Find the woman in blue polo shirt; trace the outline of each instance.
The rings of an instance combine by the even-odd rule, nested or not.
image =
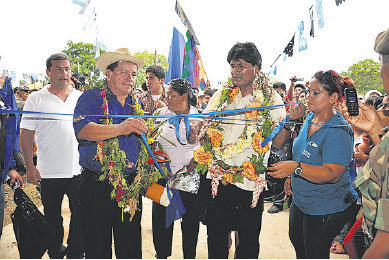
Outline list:
[[[349,86],[336,71],[329,70],[325,72],[320,71],[315,74],[310,82],[307,101],[309,113],[293,145],[293,161],[283,161],[269,167],[270,173],[273,177],[280,178],[291,176],[292,180],[293,202],[290,209],[289,230],[289,237],[295,249],[297,258],[329,258],[329,249],[334,238],[340,231],[354,211],[357,195],[351,186],[348,166],[352,158],[353,144],[353,132],[341,115],[333,107],[342,99],[344,89]],[[304,108],[302,104],[291,113],[291,118],[297,118],[296,113],[303,113]],[[283,133],[290,128],[285,127]]]

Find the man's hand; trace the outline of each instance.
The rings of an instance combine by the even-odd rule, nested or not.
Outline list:
[[[119,129],[120,135],[128,135],[133,132],[140,135],[147,132],[147,125],[145,121],[141,118],[129,118],[119,124]]]
[[[306,110],[305,105],[302,103],[301,103],[291,111],[290,116],[288,120],[289,121],[294,121],[300,118],[304,117]]]
[[[38,185],[41,180],[41,176],[39,171],[38,170],[35,166],[31,166],[26,168],[26,174],[28,178],[33,184]]]
[[[16,179],[20,182],[20,187],[23,187],[23,180],[21,176],[20,176],[16,170],[10,170],[8,173],[8,175],[11,179],[10,183],[11,187],[14,183]]]
[[[379,142],[380,138],[379,139],[379,134],[381,134],[381,129],[385,127],[375,109],[366,105],[362,101],[358,101],[359,110],[359,114],[356,116],[350,116],[345,101],[341,102],[341,112],[343,116],[349,123],[363,131],[368,133],[375,146]]]
[[[159,108],[165,107],[167,105],[165,103],[158,99],[153,103],[155,103],[155,107],[158,109]]]
[[[200,121],[198,121],[198,122],[190,124],[190,134],[189,138],[188,143],[193,144],[198,141],[199,141],[199,133],[202,126],[202,122]]]

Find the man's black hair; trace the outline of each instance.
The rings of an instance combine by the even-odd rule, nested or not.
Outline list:
[[[46,61],[46,67],[49,71],[52,65],[52,61],[57,60],[68,60],[71,65],[71,63],[70,59],[66,54],[62,53],[55,53],[57,54],[52,54]]]
[[[146,75],[149,72],[153,73],[159,80],[162,78],[166,78],[166,74],[164,69],[161,66],[157,65],[151,65],[153,66],[149,66],[146,70]]]
[[[236,43],[231,49],[228,54],[227,59],[228,63],[230,64],[232,60],[237,60],[242,59],[249,63],[253,65],[258,65],[259,69],[261,69],[262,63],[262,58],[257,48],[254,43],[248,42],[244,43]]]
[[[273,84],[273,87],[274,89],[279,88],[283,90],[284,91],[286,91],[286,87],[285,83],[281,82],[277,82]]]

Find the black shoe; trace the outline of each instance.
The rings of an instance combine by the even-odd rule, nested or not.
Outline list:
[[[268,213],[272,214],[277,213],[283,210],[283,207],[281,206],[273,205],[268,211]]]

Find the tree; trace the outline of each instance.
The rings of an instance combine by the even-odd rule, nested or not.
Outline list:
[[[89,82],[91,86],[102,84],[102,79],[99,78],[100,72],[96,65],[96,63],[95,54],[96,56],[95,47],[93,44],[80,42],[78,43],[74,43],[68,40],[66,48],[62,52],[68,55],[71,61],[72,65],[72,73],[82,73],[85,77],[89,79]],[[101,54],[105,52],[100,49]]]
[[[353,79],[358,93],[364,94],[368,91],[374,89],[383,92],[383,87],[382,80],[380,74],[380,63],[375,62],[371,59],[366,59],[356,63],[349,67],[348,71],[340,73],[343,77],[347,76]]]
[[[155,64],[155,54],[153,53],[148,53],[147,51],[143,51],[141,52],[137,52],[133,55],[139,58],[142,58],[146,60],[146,62],[144,66],[138,70],[137,74],[136,85],[138,87],[140,87],[143,82],[145,82],[146,72],[146,68],[150,66]],[[168,68],[168,60],[165,56],[161,55],[158,55],[158,65],[164,68],[165,72],[167,72]]]

